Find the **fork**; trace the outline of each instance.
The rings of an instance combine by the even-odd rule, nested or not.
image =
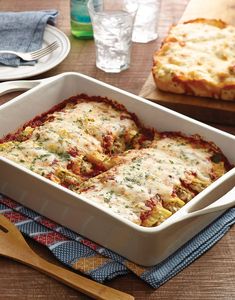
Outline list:
[[[54,42],[45,47],[35,51],[31,52],[27,52],[25,53],[21,52],[17,52],[8,50],[0,50],[0,54],[12,54],[17,56],[21,58],[22,60],[27,61],[37,60],[49,54],[59,47],[59,43],[56,41],[54,41]]]
[[[0,214],[0,255],[10,258],[25,264],[34,268],[46,274],[91,297],[95,299],[106,300],[134,300],[134,297],[128,294],[93,281],[80,275],[58,266],[54,264],[49,262],[38,255],[31,249],[16,226],[13,225],[7,218]]]

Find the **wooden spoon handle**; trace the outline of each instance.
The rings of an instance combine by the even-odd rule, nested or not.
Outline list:
[[[58,266],[45,260],[33,252],[31,252],[27,259],[18,258],[18,260],[46,274],[67,285],[95,299],[106,300],[133,300],[134,298],[133,296],[123,292],[114,289],[101,284],[82,276],[68,270],[64,268]]]

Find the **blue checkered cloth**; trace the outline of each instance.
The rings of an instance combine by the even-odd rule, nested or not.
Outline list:
[[[226,233],[235,222],[235,207],[228,210],[170,256],[162,262],[152,267],[142,267],[130,262],[126,259],[110,250],[101,246],[66,228],[48,219],[10,199],[0,195],[0,213],[4,215],[14,223],[23,234],[32,238],[38,242],[48,247],[57,259],[66,265],[74,269],[82,272],[98,282],[103,282],[114,278],[118,276],[127,274],[131,272],[154,288],[157,288],[177,274],[209,249],[226,234]],[[87,264],[90,268],[84,268]]]
[[[37,50],[42,47],[43,36],[45,28],[47,23],[54,24],[56,17],[59,13],[55,10],[47,10],[43,11],[14,12],[0,12],[0,50],[9,50],[21,52],[29,52]],[[20,65],[33,65],[37,62],[34,61],[26,62],[22,60],[14,55],[6,54],[0,54],[0,64],[9,66],[16,67]]]

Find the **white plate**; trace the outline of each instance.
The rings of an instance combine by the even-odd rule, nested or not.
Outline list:
[[[61,31],[55,27],[50,25],[47,25],[44,32],[43,41],[43,47],[44,47],[53,42],[58,41],[60,45],[57,49],[45,57],[39,59],[37,63],[33,66],[20,66],[15,68],[6,66],[0,65],[0,81],[20,79],[29,77],[37,75],[47,71],[58,65],[60,63],[66,58],[70,50],[70,42],[67,36]]]

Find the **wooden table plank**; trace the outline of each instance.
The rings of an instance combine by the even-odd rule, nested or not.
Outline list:
[[[68,71],[80,72],[129,91],[138,94],[141,88],[149,74],[152,64],[152,55],[155,49],[160,46],[161,39],[165,36],[170,25],[178,22],[186,5],[189,0],[162,0],[161,14],[159,22],[159,29],[160,39],[146,44],[133,44],[132,63],[130,69],[118,74],[107,74],[95,68],[95,51],[93,41],[78,41],[70,35],[69,12],[69,0],[63,0],[30,0],[24,1],[12,0],[8,1],[0,0],[0,11],[15,10],[33,10],[57,8],[60,13],[56,26],[69,36],[72,47],[69,56],[57,67],[35,78],[43,78]],[[137,300],[174,299],[184,300],[209,299],[235,299],[235,288],[234,284],[235,278],[235,226],[216,245],[188,267],[157,290],[151,288],[133,275],[123,276],[105,284],[133,294]],[[0,257],[0,300],[23,299],[48,299],[52,300],[63,299],[90,299],[85,296],[38,272],[11,260]],[[30,245],[42,256],[49,260],[59,264],[48,250],[31,240],[27,239]],[[0,97],[0,104],[12,98],[17,93]],[[235,127],[216,126],[222,129],[235,134]]]

